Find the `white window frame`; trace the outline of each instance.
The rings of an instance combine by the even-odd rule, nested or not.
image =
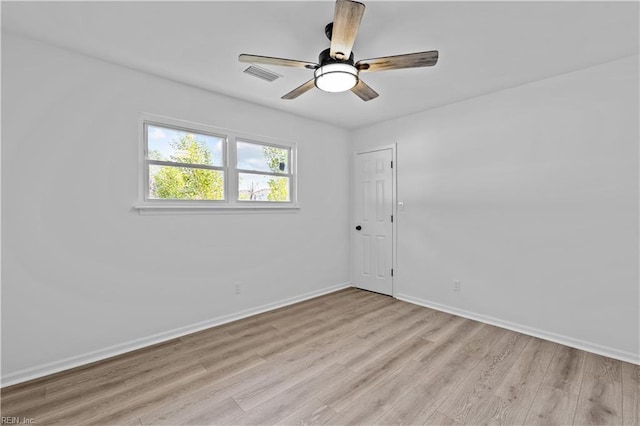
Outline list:
[[[237,161],[235,162],[234,167],[236,182],[236,188],[238,188],[239,174],[241,173],[279,177],[289,177],[289,189],[290,201],[270,201],[248,200],[240,200],[237,192],[236,197],[237,202],[243,204],[247,203],[259,205],[287,204],[293,202],[294,196],[294,172],[293,149],[291,146],[264,142],[259,140],[244,138],[236,138],[234,142],[234,148],[237,154],[237,143],[239,142],[288,150],[287,167],[288,168],[287,173],[276,173],[268,171],[261,171],[245,169],[241,169],[237,167]]]
[[[229,144],[227,135],[200,128],[195,128],[195,126],[185,127],[181,125],[168,124],[157,120],[143,120],[142,124],[144,157],[143,184],[144,189],[143,198],[144,202],[153,204],[169,202],[191,202],[195,204],[202,204],[206,203],[211,205],[225,203],[228,198],[228,157],[227,153]],[[153,199],[149,197],[149,165],[162,165],[167,166],[220,171],[223,173],[224,187],[223,189],[224,195],[224,200],[191,200],[169,199]],[[222,166],[213,166],[201,164],[188,164],[169,161],[153,160],[148,158],[148,145],[147,141],[148,133],[148,125],[190,133],[190,132],[219,138],[223,140],[222,147]]]
[[[147,113],[141,113],[139,123],[139,200],[134,206],[141,214],[186,213],[208,213],[238,211],[248,212],[269,211],[294,211],[300,208],[298,203],[297,154],[297,143],[274,138],[256,135],[245,132],[228,129]],[[175,166],[175,163],[148,159],[148,150],[146,129],[148,124],[183,131],[203,134],[223,138],[223,166],[185,165],[179,163],[179,166],[210,169],[222,171],[224,175],[224,200],[149,199],[149,164],[155,164]],[[251,171],[237,168],[237,142],[244,142],[289,149],[288,173],[278,173]],[[239,200],[238,173],[250,173],[288,177],[290,201]]]

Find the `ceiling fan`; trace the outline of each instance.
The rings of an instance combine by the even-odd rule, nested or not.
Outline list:
[[[360,60],[354,64],[354,55],[352,50],[365,7],[362,3],[350,0],[337,0],[334,13],[334,20],[325,27],[325,33],[330,41],[330,47],[320,53],[318,63],[256,55],[244,54],[239,55],[239,62],[264,64],[282,66],[305,68],[314,70],[314,78],[306,82],[282,97],[282,99],[295,99],[315,86],[319,89],[328,92],[341,92],[350,90],[363,100],[368,101],[380,96],[360,78],[360,73],[409,68],[433,66],[438,62],[438,50]]]

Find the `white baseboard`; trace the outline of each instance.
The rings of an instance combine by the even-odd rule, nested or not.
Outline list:
[[[351,287],[351,282],[336,285],[319,290],[241,311],[236,313],[213,318],[208,320],[145,337],[133,340],[94,351],[25,369],[2,376],[1,381],[1,387],[5,387],[42,377],[55,373],[109,358],[118,355],[183,336],[240,319],[293,304],[346,288]]]
[[[396,298],[410,303],[449,313],[458,316],[485,323],[560,344],[615,359],[635,364],[640,365],[640,354],[620,350],[585,341],[535,328],[503,320],[489,316],[468,311],[403,294],[396,294]]]

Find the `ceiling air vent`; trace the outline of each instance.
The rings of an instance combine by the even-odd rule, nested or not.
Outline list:
[[[271,71],[254,65],[252,65],[244,70],[244,72],[255,77],[271,82],[282,76]]]

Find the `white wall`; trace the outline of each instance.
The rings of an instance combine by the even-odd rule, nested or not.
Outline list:
[[[123,350],[156,334],[346,284],[349,280],[348,184],[349,152],[347,131],[127,69],[4,33],[2,39],[2,373],[5,380],[15,381]],[[148,112],[298,142],[300,203],[303,209],[295,213],[140,216],[132,207],[138,198],[138,112]],[[233,282],[244,281],[241,295],[234,295]]]
[[[636,56],[468,100],[362,129],[355,133],[354,150],[398,142],[398,200],[405,202],[406,210],[398,213],[398,257],[395,292],[400,297],[498,323],[580,347],[638,362],[640,358],[638,250],[638,60]],[[452,280],[461,280],[462,292],[451,291]]]

